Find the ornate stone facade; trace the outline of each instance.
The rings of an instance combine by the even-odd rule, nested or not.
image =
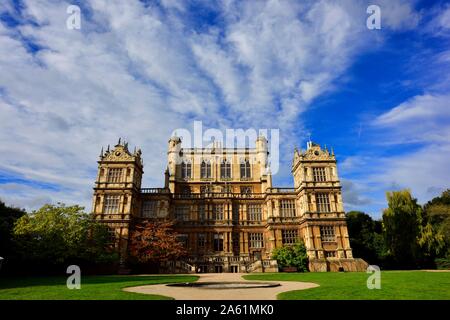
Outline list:
[[[310,271],[365,271],[367,264],[362,260],[353,258],[348,235],[342,200],[341,189],[334,153],[309,141],[306,151],[295,151],[292,166],[295,188],[277,188],[272,186],[271,174],[268,168],[268,153],[267,140],[263,137],[257,138],[256,148],[226,149],[215,143],[211,148],[191,149],[182,148],[181,138],[171,137],[168,146],[168,163],[166,171],[164,188],[141,188],[143,166],[140,150],[130,152],[126,143],[119,142],[113,149],[100,153],[99,168],[93,199],[93,213],[95,218],[109,225],[116,240],[116,247],[126,257],[129,231],[140,219],[176,219],[176,228],[190,255],[185,261],[179,261],[166,266],[173,271],[185,272],[189,269],[204,272],[226,272],[277,271],[276,261],[271,260],[271,253],[276,248],[303,240],[310,258]]]

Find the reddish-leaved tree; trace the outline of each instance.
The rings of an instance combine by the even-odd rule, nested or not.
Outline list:
[[[164,261],[175,260],[185,255],[186,251],[182,243],[178,241],[176,233],[173,228],[173,222],[167,221],[146,221],[135,226],[130,238],[130,255],[142,263],[159,263]]]

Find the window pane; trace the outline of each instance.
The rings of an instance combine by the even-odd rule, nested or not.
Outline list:
[[[175,217],[176,219],[181,221],[185,221],[189,220],[190,207],[187,205],[184,205],[180,206],[176,206],[175,209]]]
[[[115,214],[119,213],[119,204],[120,196],[118,195],[105,195],[104,202],[104,211],[102,211],[106,214]]]
[[[335,230],[334,226],[321,226],[320,229],[321,234],[321,238],[323,242],[334,242],[335,240]]]
[[[110,168],[108,171],[108,182],[117,183],[117,182],[121,182],[122,178],[122,168]]]
[[[294,217],[296,216],[295,205],[295,200],[280,200],[280,215],[283,217]]]
[[[144,201],[142,207],[142,217],[149,218],[156,218],[157,214],[157,202],[155,201]]]
[[[313,167],[313,177],[314,181],[318,182],[322,182],[326,181],[326,171],[325,167]]]
[[[285,244],[294,244],[298,242],[298,230],[282,230],[282,243]]]
[[[317,208],[318,212],[330,212],[330,206],[329,199],[329,195],[325,193],[317,193],[316,196]]]
[[[263,248],[264,246],[263,237],[263,233],[249,233],[249,246],[252,248]]]
[[[248,205],[247,206],[247,216],[248,220],[257,221],[261,221],[262,219],[262,208],[260,204],[250,204]]]

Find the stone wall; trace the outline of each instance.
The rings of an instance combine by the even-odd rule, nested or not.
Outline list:
[[[356,258],[354,259],[313,259],[309,261],[309,270],[312,272],[337,272],[341,271],[350,272],[365,272],[369,264],[362,259]]]

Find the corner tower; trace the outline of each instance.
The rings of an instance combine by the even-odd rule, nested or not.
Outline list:
[[[95,219],[110,226],[111,239],[120,253],[122,257],[126,254],[130,225],[132,218],[139,215],[139,208],[138,204],[141,186],[141,182],[143,173],[143,166],[140,149],[136,150],[132,153],[128,150],[128,143],[122,142],[120,138],[112,151],[108,145],[106,152],[101,151],[98,163],[98,172],[94,189],[92,214],[93,213]]]
[[[292,169],[295,189],[298,190],[298,195],[300,207],[300,213],[304,222],[301,226],[301,233],[310,259],[310,271],[329,271],[348,270],[352,271],[359,270],[365,270],[366,263],[362,260],[353,258],[352,251],[350,244],[342,198],[341,186],[337,172],[336,158],[333,151],[329,151],[326,147],[322,149],[319,145],[310,141],[307,145],[307,151],[295,151]]]

